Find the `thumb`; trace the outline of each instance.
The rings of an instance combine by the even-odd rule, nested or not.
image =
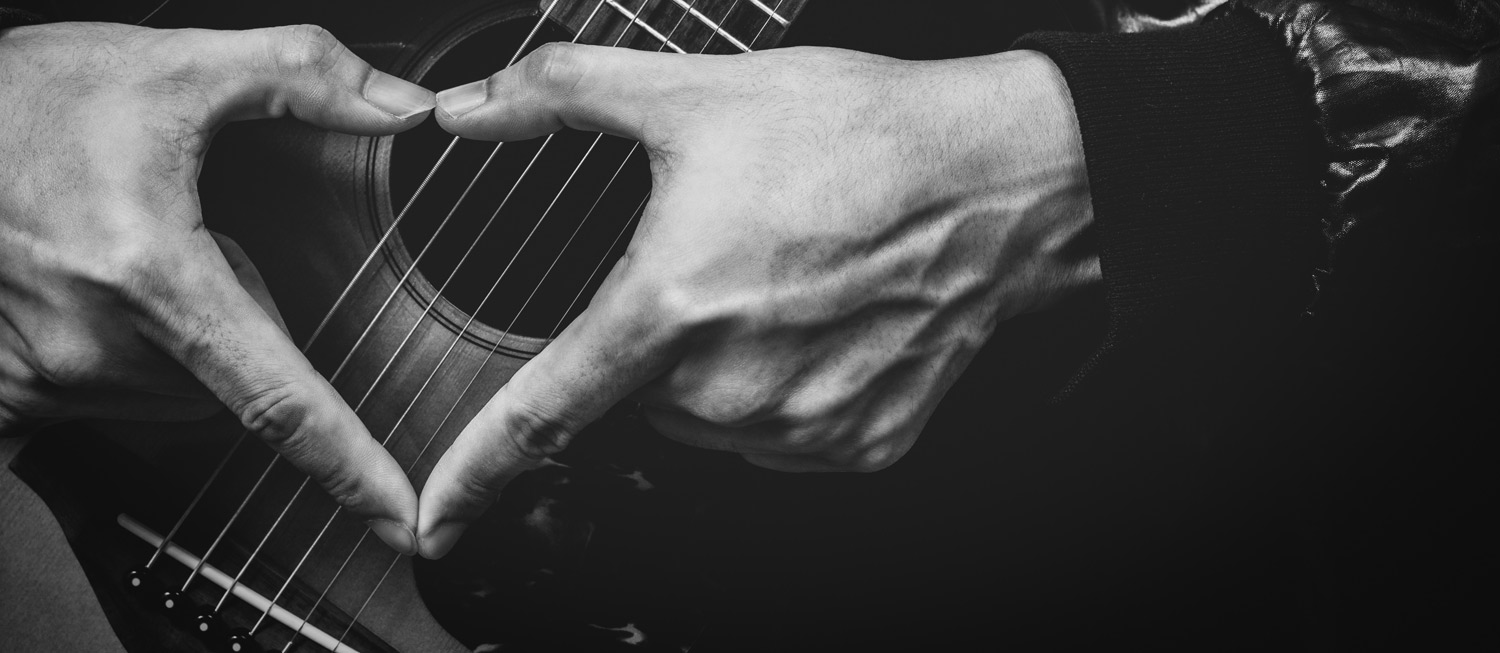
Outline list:
[[[567,446],[573,435],[643,384],[660,375],[671,362],[676,340],[652,301],[641,301],[642,293],[618,291],[620,266],[608,277],[591,304],[559,337],[513,375],[464,429],[434,467],[422,491],[418,532],[421,556],[436,559],[449,551],[469,523],[480,516],[515,476],[538,465]]]
[[[347,510],[371,522],[376,534],[399,552],[415,553],[416,495],[400,466],[370,434],[332,386],[312,368],[270,313],[241,285],[241,280],[219,251],[223,244],[206,235],[188,239],[179,255],[159,257],[143,267],[135,287],[151,289],[145,298],[143,331],[154,343],[180,363],[242,420],[243,424],[330,493]]]
[[[657,125],[681,126],[681,112],[672,110],[702,90],[716,86],[707,82],[713,57],[645,52],[630,49],[555,42],[543,45],[516,64],[485,79],[443,91],[437,95],[437,117],[442,127],[453,134],[471,139],[508,141],[528,139],[554,132],[564,127],[614,134],[653,146],[660,138],[653,132]]]
[[[381,135],[401,132],[418,124],[435,105],[434,94],[424,88],[378,70],[354,54],[326,30],[309,24],[228,33],[214,32],[193,32],[188,37],[200,39],[189,51],[205,59],[203,82],[208,86],[211,112],[207,128],[232,120],[282,117],[288,115],[323,128],[359,135]]]

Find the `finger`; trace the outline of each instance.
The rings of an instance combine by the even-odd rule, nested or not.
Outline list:
[[[787,426],[764,422],[742,426],[728,426],[714,423],[680,411],[647,406],[643,410],[644,417],[662,436],[687,445],[705,449],[728,452],[784,455],[817,453],[827,446],[821,439],[807,438],[791,438]]]
[[[146,318],[143,331],[198,378],[250,429],[332,494],[348,510],[378,525],[377,534],[396,550],[409,554],[415,551],[416,496],[399,465],[368,433],[363,425],[328,382],[315,371],[282,330],[240,284],[211,237],[189,239],[181,253],[144,266],[144,277],[133,286],[153,289],[140,303],[145,307]]]
[[[658,121],[676,121],[668,113],[669,103],[680,101],[686,89],[699,87],[708,74],[710,59],[696,56],[643,52],[637,50],[551,42],[533,52],[517,64],[497,72],[489,78],[440,92],[437,97],[439,125],[455,135],[482,140],[523,140],[554,132],[565,126],[590,131],[600,131],[649,143],[650,127]]]
[[[141,354],[121,366],[123,374],[117,380],[118,384],[138,389],[148,393],[172,395],[190,400],[212,399],[213,395],[189,372],[176,361],[167,356],[153,343],[143,342],[140,347],[129,348]],[[284,333],[289,333],[284,320],[271,297],[258,270],[235,240],[217,232],[209,231],[240,285]],[[216,410],[223,407],[216,400],[209,404]],[[122,416],[118,419],[137,419]]]
[[[381,135],[399,132],[419,124],[436,102],[432,92],[373,68],[321,27],[302,25],[225,33],[202,30],[181,33],[187,54],[199,59],[200,78],[208,85],[213,106],[210,126],[229,120],[282,117],[288,115],[324,128],[358,135]]]
[[[258,270],[241,248],[234,240],[222,234],[210,231],[223,256],[230,266],[241,287],[251,296],[262,309],[284,332],[289,334],[289,330]]]
[[[142,342],[140,347],[130,347],[137,355],[120,366],[122,372],[115,380],[118,385],[131,387],[152,394],[164,394],[186,399],[188,404],[199,404],[214,397],[200,381],[173,359],[163,353],[154,343]],[[285,334],[289,332],[258,270],[234,240],[217,232],[209,231],[240,285]],[[209,403],[214,411],[223,406],[215,400]],[[204,413],[205,408],[197,408],[196,413]],[[118,419],[138,419],[121,415]],[[111,418],[107,415],[96,415],[101,418]]]
[[[674,355],[675,339],[662,312],[640,293],[622,289],[629,286],[626,258],[608,277],[591,304],[558,338],[514,375],[473,419],[436,464],[422,491],[418,537],[422,556],[435,559],[447,553],[468,523],[479,516],[513,477],[565,448],[573,435],[643,383],[660,374]]]

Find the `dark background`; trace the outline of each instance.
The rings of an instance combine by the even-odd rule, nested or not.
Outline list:
[[[1363,224],[1345,243],[1312,315],[1284,328],[1256,328],[1206,341],[1185,336],[1192,324],[1178,324],[1138,354],[1153,364],[1111,371],[1058,402],[1059,392],[1102,335],[1102,301],[1094,296],[1002,325],[907,459],[875,475],[786,477],[721,460],[722,482],[709,490],[719,525],[702,551],[726,597],[711,608],[716,625],[695,650],[942,650],[946,649],[1091,650],[1103,648],[1174,650],[1446,650],[1465,645],[1499,649],[1500,538],[1496,538],[1495,407],[1494,188],[1479,172],[1415,186],[1381,221]],[[814,0],[791,39],[913,58],[964,56],[999,51],[1028,29],[1091,29],[1095,14],[1083,2],[845,2]]]
[[[1286,328],[1246,329],[1225,342],[1170,336],[1143,346],[1148,364],[1095,379],[1091,391],[1048,403],[1101,331],[1098,298],[1003,325],[909,458],[853,496],[849,513],[871,504],[885,526],[829,528],[829,558],[850,560],[841,574],[831,570],[807,615],[839,605],[892,615],[847,628],[872,643],[924,649],[940,638],[1030,649],[1144,648],[1198,650],[1427,650],[1500,645],[1496,585],[1500,578],[1495,430],[1494,169],[1472,158],[1447,178],[1411,184],[1380,221],[1367,221],[1343,242],[1313,314]],[[817,31],[822,43],[914,58],[975,55],[998,51],[1029,29],[1092,29],[1096,17],[1087,2],[860,3],[859,29],[824,29],[849,22],[848,3],[814,3],[791,38]],[[1472,134],[1473,150],[1493,150],[1496,134]],[[1166,16],[1183,2],[1140,3]],[[913,497],[924,492],[944,498],[931,504]]]

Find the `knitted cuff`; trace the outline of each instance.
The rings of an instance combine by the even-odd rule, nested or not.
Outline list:
[[[1300,97],[1290,54],[1264,25],[1247,14],[1232,13],[1188,27],[1133,34],[1030,33],[1014,47],[1042,51],[1058,65],[1070,86],[1086,157],[1110,323],[1106,342],[1089,366],[1095,366],[1111,352],[1167,331],[1188,330],[1233,338],[1235,325],[1270,313],[1299,315],[1312,297],[1312,273],[1322,241],[1318,230],[1329,203],[1319,189],[1311,99]]]

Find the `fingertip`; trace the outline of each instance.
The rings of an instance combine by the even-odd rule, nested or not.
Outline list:
[[[372,532],[388,546],[402,555],[411,556],[418,552],[418,541],[415,533],[410,526],[399,522],[387,519],[374,519],[367,522]]]
[[[451,510],[455,501],[447,490],[444,480],[448,476],[435,473],[423,489],[421,494],[418,519],[417,538],[418,554],[427,559],[439,559],[448,553],[466,528],[467,524],[452,517]],[[445,459],[440,462],[435,472],[444,467]]]
[[[372,69],[364,89],[363,96],[371,104],[393,118],[402,122],[406,128],[421,122],[425,115],[437,106],[437,98],[433,92],[418,85],[381,71]]]
[[[267,439],[278,452],[332,496],[345,511],[368,522],[380,538],[394,549],[410,554],[415,551],[415,529],[418,511],[417,496],[401,466],[370,432],[334,389],[319,377],[314,376],[291,384],[279,394],[292,399],[272,401],[272,409],[251,409],[252,418],[243,421],[256,433]],[[376,521],[390,524],[382,529],[375,527]]]
[[[462,116],[488,101],[488,80],[484,79],[444,90],[435,95],[435,104],[439,121],[445,129],[460,126],[456,124]]]
[[[423,558],[434,560],[442,558],[450,552],[469,525],[461,522],[443,522],[426,531],[417,541],[418,545],[417,551]]]
[[[354,513],[372,521],[385,521],[399,526],[410,535],[410,551],[415,552],[415,530],[418,523],[419,499],[402,467],[382,444],[371,436],[351,410],[343,414],[346,430],[341,439],[348,445],[334,449],[335,465],[343,470],[344,474],[336,474],[335,479],[350,474],[354,479],[354,503],[345,503]],[[381,538],[398,550],[403,550],[402,539],[393,534],[392,538]],[[345,500],[351,497],[339,492],[336,485],[329,489]]]

